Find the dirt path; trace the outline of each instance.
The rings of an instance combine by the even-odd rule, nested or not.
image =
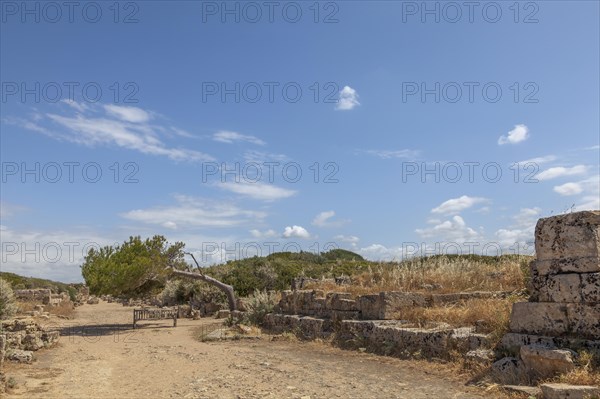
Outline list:
[[[16,379],[18,386],[8,397],[36,398],[52,399],[57,398],[302,398],[405,398],[409,399],[430,398],[491,398],[489,394],[475,388],[467,388],[462,382],[440,367],[413,362],[341,350],[317,343],[281,342],[267,339],[202,343],[192,337],[195,327],[216,322],[212,319],[192,320],[180,319],[175,329],[170,321],[142,322],[142,329],[131,330],[132,308],[102,302],[98,305],[84,305],[77,310],[75,319],[62,324],[62,334],[58,347],[36,353],[37,360],[31,365],[9,366],[8,374]]]

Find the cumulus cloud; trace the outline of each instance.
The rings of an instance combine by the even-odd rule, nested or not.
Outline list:
[[[556,186],[552,189],[561,195],[566,196],[570,196],[580,194],[583,190],[583,189],[579,183],[576,183],[572,182],[570,183],[566,183],[562,185]]]
[[[529,130],[527,126],[523,124],[519,124],[514,126],[514,130],[509,131],[507,135],[502,135],[498,140],[498,145],[512,144],[516,144],[525,141],[529,136]]]
[[[537,174],[536,178],[541,181],[553,179],[561,177],[577,175],[585,174],[588,168],[584,165],[576,165],[572,167],[552,167],[541,172]]]
[[[259,182],[254,183],[250,182],[224,182],[217,184],[217,187],[238,194],[259,200],[269,201],[273,201],[290,197],[298,193],[294,190],[287,189],[270,184]]]
[[[487,202],[488,200],[486,198],[478,197],[472,197],[465,195],[461,196],[461,197],[448,200],[443,203],[437,207],[431,210],[432,213],[443,214],[454,214],[458,213],[475,205],[479,203]]]
[[[449,242],[462,243],[480,238],[480,234],[472,228],[468,227],[462,216],[456,215],[449,220],[444,221],[430,228],[418,229],[415,230],[418,235],[424,238],[437,238],[442,242]]]
[[[336,241],[349,243],[354,244],[358,243],[360,241],[359,237],[350,235],[351,236],[339,235],[338,235],[333,238],[336,240]]]
[[[311,237],[308,231],[304,228],[300,226],[294,225],[293,226],[289,226],[285,227],[283,234],[282,233],[283,238],[293,238],[310,239]]]
[[[265,145],[266,143],[262,140],[254,136],[250,135],[246,135],[231,131],[219,131],[212,136],[213,140],[219,142],[230,144],[237,142],[247,142],[258,145]]]
[[[525,254],[532,254],[533,250],[533,245],[535,226],[541,215],[541,208],[537,207],[527,208],[520,208],[518,213],[512,216],[513,223],[509,226],[505,228],[499,229],[495,232],[495,236],[500,247],[504,249],[509,249],[514,252],[518,247]]]
[[[357,91],[349,86],[345,86],[339,93],[339,97],[338,102],[336,108],[338,110],[351,110],[360,104],[358,100],[359,95],[358,95]]]

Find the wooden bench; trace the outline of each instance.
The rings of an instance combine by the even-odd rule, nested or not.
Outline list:
[[[179,311],[179,307],[176,309],[149,309],[145,308],[133,310],[133,328],[135,329],[138,321],[143,320],[152,320],[173,319],[173,327],[177,327],[177,322]]]

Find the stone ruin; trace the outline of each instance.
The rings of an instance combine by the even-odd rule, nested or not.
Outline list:
[[[493,356],[488,335],[481,333],[477,327],[453,328],[445,323],[430,323],[423,327],[402,320],[402,314],[415,307],[426,307],[455,303],[469,299],[503,297],[509,294],[504,292],[471,292],[447,294],[429,294],[402,292],[384,292],[360,296],[355,299],[348,293],[329,293],[325,295],[323,291],[315,290],[298,290],[294,291],[283,291],[281,300],[273,313],[266,315],[264,322],[266,328],[277,333],[288,331],[293,332],[305,339],[313,339],[333,337],[340,346],[361,348],[378,353],[404,355],[419,354],[433,357],[448,358],[453,350],[475,357],[483,357],[489,362]]]
[[[19,300],[24,301],[39,301],[48,306],[51,302],[52,293],[50,289],[22,289],[20,290],[14,290],[15,297]]]
[[[503,337],[501,347],[509,356],[493,364],[500,378],[521,380],[525,379],[536,380],[550,377],[573,369],[577,352],[584,350],[600,356],[600,211],[585,211],[541,219],[537,223],[535,231],[536,260],[531,262],[530,302],[514,303],[510,321],[510,332]]]

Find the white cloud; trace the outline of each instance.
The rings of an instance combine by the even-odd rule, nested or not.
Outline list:
[[[376,261],[400,261],[403,257],[403,252],[402,248],[398,247],[394,248],[394,247],[389,248],[383,245],[379,244],[373,244],[366,247],[358,249],[357,252],[364,257],[369,260]]]
[[[437,207],[431,210],[432,213],[443,214],[455,214],[460,212],[471,207],[476,204],[485,202],[489,201],[485,198],[479,197],[470,197],[466,195],[461,196],[461,197],[448,200],[443,203]]]
[[[82,282],[80,267],[88,250],[92,248],[98,249],[107,245],[114,245],[116,241],[81,228],[72,231],[60,230],[15,230],[4,225],[1,228],[2,244],[0,250],[0,256],[2,260],[2,271],[16,273],[20,275],[51,279],[56,281],[69,282]]]
[[[320,213],[313,219],[312,224],[319,227],[339,227],[349,222],[349,220],[338,220],[334,221],[330,220],[335,216],[335,211],[331,210],[332,211],[325,211]]]
[[[552,189],[561,195],[566,196],[570,196],[580,194],[583,190],[583,189],[579,183],[569,182],[571,183],[566,183],[562,185],[556,186]]]
[[[316,216],[312,222],[312,224],[321,227],[327,225],[329,219],[336,215],[334,211],[325,211],[320,213]]]
[[[420,152],[417,150],[404,149],[400,150],[367,150],[366,153],[372,155],[376,156],[382,159],[400,158],[409,159],[413,159],[419,156]]]
[[[360,104],[358,100],[359,96],[355,89],[354,89],[349,86],[345,86],[339,93],[339,99],[335,109],[340,110],[351,110]]]
[[[73,116],[68,116],[48,113],[37,117],[36,122],[20,119],[4,119],[8,123],[18,125],[29,130],[44,134],[57,140],[61,140],[91,147],[104,145],[109,146],[115,146],[137,151],[146,154],[164,156],[177,161],[214,161],[212,157],[199,151],[170,147],[161,141],[160,134],[179,134],[174,128],[146,123],[151,119],[150,113],[135,107],[126,107],[111,105],[105,105],[97,108],[105,111],[105,116],[89,115],[90,107],[68,102],[71,108],[80,111]]]
[[[0,201],[0,220],[8,218],[19,212],[27,209],[25,207],[8,203],[5,201]]]
[[[579,202],[575,206],[575,210],[579,211],[584,210],[600,210],[600,175],[595,175],[591,177],[577,183],[582,187],[583,191],[583,195]]]
[[[539,173],[536,178],[541,181],[548,180],[560,177],[578,175],[585,174],[588,168],[584,165],[577,165],[569,168],[567,167],[553,167],[545,170]]]
[[[513,224],[507,228],[499,229],[495,232],[495,236],[500,247],[514,252],[518,248],[523,251],[522,253],[531,254],[533,250],[533,245],[535,226],[541,215],[542,210],[538,207],[534,207],[532,208],[521,208],[518,213],[512,216]]]
[[[277,232],[271,229],[269,229],[265,231],[261,231],[257,229],[253,229],[249,231],[254,238],[270,238],[277,237]]]
[[[551,162],[556,160],[558,158],[554,155],[546,155],[548,156],[537,157],[518,162],[517,163],[522,165],[527,163],[540,164]]]
[[[308,231],[304,228],[300,226],[295,225],[291,226],[286,226],[282,235],[285,238],[293,238],[310,239],[311,237]]]
[[[589,150],[598,150],[600,149],[600,145],[595,145],[593,146],[587,147],[584,149]]]
[[[113,116],[126,122],[135,123],[143,123],[148,122],[151,118],[151,114],[142,109],[137,107],[127,106],[119,106],[112,104],[105,104],[104,108],[109,116]]]
[[[515,125],[514,129],[508,132],[506,136],[505,135],[501,136],[498,140],[498,145],[511,144],[516,144],[526,140],[529,136],[529,130],[527,126],[523,124]]]
[[[455,215],[449,220],[444,221],[430,228],[420,229],[415,230],[417,234],[424,238],[437,238],[443,242],[449,242],[462,243],[480,238],[480,234],[476,231],[468,226],[462,217],[458,215]]]
[[[266,217],[266,213],[259,211],[255,211],[242,209],[233,204],[220,201],[214,201],[181,195],[176,195],[175,199],[177,203],[175,205],[133,210],[120,214],[123,218],[152,225],[158,225],[169,229],[190,228],[223,227],[233,227],[259,221]]]
[[[88,105],[87,104],[83,102],[79,103],[73,100],[69,99],[60,100],[77,111],[82,113],[88,111],[89,109]]]
[[[249,142],[253,144],[262,145],[267,144],[262,140],[254,136],[250,135],[246,135],[231,131],[219,131],[213,135],[213,140],[219,142],[231,144],[235,142]]]
[[[335,240],[341,242],[345,242],[353,244],[353,245],[359,242],[360,241],[359,237],[355,236],[348,236],[342,235],[338,235],[334,237]]]
[[[231,192],[249,197],[254,199],[268,201],[272,201],[291,197],[297,193],[297,191],[288,189],[265,183],[259,182],[254,183],[250,182],[224,182],[217,184],[217,187]]]

